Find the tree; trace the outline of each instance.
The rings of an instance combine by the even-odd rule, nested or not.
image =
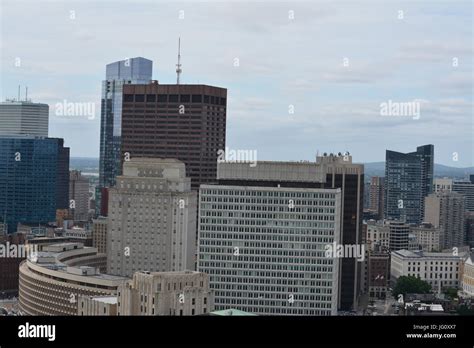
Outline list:
[[[456,298],[458,298],[458,290],[455,288],[446,288],[444,292],[445,295],[452,300]]]
[[[424,281],[419,278],[412,276],[402,276],[399,277],[395,286],[392,293],[395,298],[398,298],[398,295],[401,294],[405,297],[407,293],[420,294],[425,294],[431,292],[431,288],[430,284]]]

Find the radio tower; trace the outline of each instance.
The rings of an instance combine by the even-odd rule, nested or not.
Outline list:
[[[180,75],[182,71],[181,67],[180,58],[180,39],[179,37],[178,52],[178,63],[176,64],[177,82],[178,86],[180,83]]]

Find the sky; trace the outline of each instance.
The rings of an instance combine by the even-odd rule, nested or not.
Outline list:
[[[185,2],[152,0],[89,1],[0,0],[1,29],[0,34],[0,99],[17,97],[18,85],[28,86],[28,98],[50,105],[49,136],[64,138],[72,157],[99,157],[101,81],[105,78],[105,64],[139,55],[153,61],[153,79],[165,84],[176,82],[177,45],[181,36],[182,83],[214,85],[228,89],[226,145],[233,150],[257,150],[258,160],[314,160],[317,153],[350,151],[355,162],[384,161],[386,149],[403,152],[415,151],[417,146],[433,143],[435,147],[435,162],[456,167],[474,166],[473,63],[473,4],[471,0],[352,1],[201,1]],[[65,102],[94,104],[94,115],[61,115],[56,112],[56,104]],[[419,113],[399,116],[393,108],[391,114],[382,114],[381,106],[390,103],[419,106]]]

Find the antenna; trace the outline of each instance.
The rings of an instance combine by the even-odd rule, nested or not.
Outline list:
[[[25,90],[25,100],[27,103],[28,99],[28,88],[26,85]]]
[[[178,64],[176,64],[177,82],[178,86],[180,83],[180,75],[182,71],[181,67],[180,58],[180,38],[179,36],[178,53]]]

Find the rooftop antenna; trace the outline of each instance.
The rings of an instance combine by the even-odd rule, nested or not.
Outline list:
[[[180,58],[180,38],[179,36],[178,53],[178,64],[176,64],[177,82],[178,86],[180,83],[180,75],[182,71],[181,67]]]
[[[27,103],[28,99],[28,88],[26,85],[25,90],[25,100]]]

